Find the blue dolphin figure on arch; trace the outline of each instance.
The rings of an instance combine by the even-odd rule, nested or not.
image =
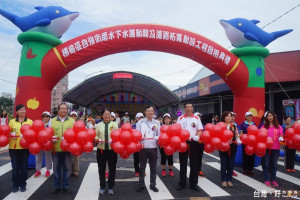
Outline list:
[[[294,29],[290,29],[278,31],[270,33],[266,32],[256,25],[256,24],[260,22],[260,21],[253,19],[255,20],[250,20],[242,18],[233,18],[235,19],[227,20],[220,20],[221,25],[224,27],[227,36],[231,43],[234,47],[255,46],[261,46],[265,47],[270,43],[276,39],[289,33]]]
[[[50,6],[46,7],[38,6],[34,8],[37,10],[37,11],[27,16],[21,17],[17,16],[2,9],[0,9],[0,14],[9,20],[19,28],[20,28],[22,32],[31,31],[47,33],[53,35],[57,37],[61,37],[67,30],[70,26],[73,20],[79,16],[79,12],[72,12],[59,6]]]

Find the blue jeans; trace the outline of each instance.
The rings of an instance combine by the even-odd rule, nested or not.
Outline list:
[[[234,162],[237,149],[237,145],[235,144],[231,144],[231,149],[230,156],[228,151],[226,152],[219,151],[219,153],[221,164],[221,181],[230,181],[230,182],[232,181],[232,177],[234,165]]]
[[[271,149],[271,152],[269,151],[270,149],[267,149],[266,152],[265,156],[263,156],[261,162],[262,160],[262,166],[265,179],[265,181],[269,181],[269,169],[271,169],[271,177],[270,181],[275,181],[276,177],[277,167],[277,162],[280,154],[280,150],[278,149]]]
[[[54,188],[59,189],[61,189],[61,185],[64,188],[70,188],[69,182],[69,178],[71,174],[72,170],[71,165],[71,156],[70,152],[55,152],[52,159],[53,159],[54,180]]]
[[[9,149],[9,153],[11,158],[12,168],[12,175],[13,187],[22,187],[20,188],[26,187],[26,182],[28,174],[27,171],[28,161],[29,153],[28,149]]]

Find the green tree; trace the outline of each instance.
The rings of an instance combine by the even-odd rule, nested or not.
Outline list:
[[[9,98],[4,97],[0,97],[0,109],[1,113],[5,108],[8,112],[7,108],[8,109],[13,106],[13,100]]]

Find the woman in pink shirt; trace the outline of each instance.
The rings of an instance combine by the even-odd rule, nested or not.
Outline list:
[[[272,147],[271,148],[266,150],[266,154],[262,158],[262,166],[265,179],[265,184],[271,188],[271,184],[276,187],[279,187],[276,181],[277,162],[279,157],[280,151],[280,141],[283,141],[283,130],[281,126],[279,125],[278,120],[275,113],[271,111],[269,111],[266,118],[265,119],[264,127],[268,130],[268,137],[272,138],[274,143]],[[269,170],[271,170],[271,177],[269,182],[269,180]]]

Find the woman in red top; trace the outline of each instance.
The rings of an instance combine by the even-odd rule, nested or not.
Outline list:
[[[271,188],[271,184],[276,187],[278,186],[277,181],[276,183],[277,162],[279,157],[280,151],[280,141],[283,141],[283,130],[281,126],[279,125],[278,120],[275,113],[271,111],[269,111],[266,116],[264,126],[268,131],[268,137],[272,138],[274,143],[272,147],[271,148],[266,150],[265,156],[262,157],[262,166],[265,179],[265,184]],[[269,182],[269,180],[269,170],[271,170],[271,177]]]
[[[1,124],[0,125],[8,125],[8,116],[6,111],[5,108],[2,112],[1,117]]]

